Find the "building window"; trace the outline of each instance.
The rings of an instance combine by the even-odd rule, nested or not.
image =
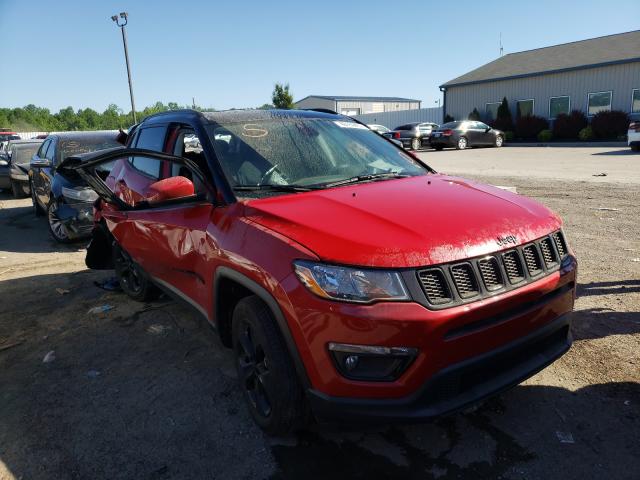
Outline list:
[[[551,97],[549,101],[549,118],[554,119],[560,114],[569,114],[570,110],[570,96],[559,96],[557,97]]]
[[[631,113],[640,113],[640,89],[633,89],[632,92],[632,98]]]
[[[588,96],[588,101],[587,110],[588,116],[592,116],[602,111],[607,111],[611,110],[612,91],[607,91],[603,92],[589,93]]]
[[[494,103],[486,103],[485,109],[486,115],[487,120],[495,120],[497,117],[498,108],[500,107],[501,103],[502,102],[496,102]]]
[[[534,114],[534,99],[527,99],[525,100],[518,100],[516,103],[516,117],[520,117],[531,116]]]
[[[351,116],[360,115],[360,109],[358,108],[345,108],[341,110],[341,114],[347,116]]]

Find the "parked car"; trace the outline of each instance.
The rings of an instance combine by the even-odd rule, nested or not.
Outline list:
[[[446,147],[451,147],[459,149],[464,149],[477,146],[489,146],[502,147],[505,137],[504,132],[493,128],[480,121],[453,121],[442,125],[432,133],[430,141],[432,147],[437,150],[441,150]]]
[[[31,139],[29,140],[10,140],[7,146],[7,152],[9,167],[10,187],[15,198],[19,198],[30,195],[28,171],[29,172],[31,159],[38,150],[43,141],[39,139]]]
[[[435,123],[423,122],[417,122],[398,126],[392,131],[383,134],[388,137],[402,142],[403,147],[415,150],[425,147],[429,147],[429,139],[433,130],[439,126]]]
[[[377,421],[421,420],[459,410],[523,381],[561,356],[572,344],[569,330],[576,286],[576,261],[561,230],[561,219],[538,202],[497,188],[441,174],[346,116],[306,111],[249,111],[219,112],[173,111],[146,117],[127,141],[128,148],[70,157],[60,168],[79,172],[102,198],[95,203],[95,227],[85,263],[92,269],[114,269],[126,294],[143,302],[155,297],[159,288],[191,305],[218,329],[223,344],[234,350],[239,384],[254,420],[269,433],[284,433],[302,425],[309,411],[319,418]],[[200,149],[187,151],[185,138],[198,137]],[[96,170],[101,164],[114,164],[107,175]]]
[[[387,133],[391,131],[390,129],[383,125],[375,124],[371,124],[367,125],[369,128],[377,133],[382,134]]]
[[[10,140],[17,140],[22,139],[17,133],[5,128],[0,129],[0,152],[6,152],[6,148],[7,144]]]
[[[628,133],[628,144],[632,151],[640,151],[640,121],[630,122]]]
[[[370,124],[372,125],[367,125],[369,128],[380,135],[384,136],[390,140],[393,143],[400,147],[404,147],[403,146],[402,142],[384,134],[386,134],[392,131],[386,127],[382,125],[374,124]]]
[[[57,242],[66,243],[90,236],[93,224],[92,204],[97,198],[96,194],[75,172],[59,171],[59,166],[68,156],[112,147],[121,146],[116,140],[118,132],[104,131],[74,132],[52,133],[44,141],[30,162],[29,183],[33,207],[36,215],[46,214],[50,233]]]

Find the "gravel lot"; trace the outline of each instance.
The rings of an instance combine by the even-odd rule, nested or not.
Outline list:
[[[617,153],[596,156],[598,150],[504,148],[462,151],[426,152],[421,154],[438,169],[474,177],[494,184],[516,186],[519,193],[538,199],[564,216],[566,233],[579,258],[579,295],[574,316],[574,346],[567,355],[529,381],[469,412],[422,425],[355,428],[344,425],[318,426],[289,438],[268,439],[254,426],[236,389],[231,357],[205,323],[192,312],[166,299],[147,305],[131,302],[123,294],[103,291],[93,284],[109,274],[85,270],[83,246],[61,247],[49,239],[44,220],[33,217],[28,200],[14,200],[0,193],[0,450],[0,479],[177,478],[373,479],[382,478],[637,479],[640,471],[640,230],[640,155]],[[87,314],[90,308],[105,304],[116,307],[104,314]],[[54,350],[55,360],[43,364],[43,357]],[[610,171],[607,177],[589,176]]]

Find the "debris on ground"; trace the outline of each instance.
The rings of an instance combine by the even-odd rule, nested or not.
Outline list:
[[[573,436],[570,432],[566,432],[556,431],[556,435],[560,443],[573,444],[575,443]]]
[[[8,350],[9,349],[15,346],[22,344],[24,342],[21,340],[2,345],[0,345],[0,351]]]
[[[50,363],[54,361],[56,358],[55,351],[49,351],[44,357],[42,362],[46,364],[46,363]]]
[[[620,209],[608,207],[597,207],[596,210],[601,211],[616,211],[614,212],[620,211]]]
[[[597,177],[603,177],[607,176],[607,173],[602,172],[602,173],[597,174],[593,174],[592,176]]]
[[[111,305],[106,304],[104,305],[94,307],[89,310],[88,310],[87,314],[97,314],[106,312],[115,308]]]
[[[55,291],[61,295],[64,295],[70,293],[70,290],[61,288],[56,288]]]
[[[633,257],[632,262],[640,262],[640,258],[634,258]]]
[[[509,186],[493,185],[497,188],[508,191],[512,193],[517,193],[517,188],[514,186]]]
[[[112,277],[102,281],[94,281],[94,285],[97,287],[107,291],[122,291],[117,277]]]
[[[147,330],[149,333],[157,335],[161,335],[165,333],[167,331],[171,329],[171,327],[159,324],[153,324],[148,327]]]

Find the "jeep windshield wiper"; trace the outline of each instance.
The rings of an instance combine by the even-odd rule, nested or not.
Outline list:
[[[407,174],[402,174],[395,172],[383,172],[381,173],[360,175],[342,180],[324,184],[320,186],[327,188],[351,184],[369,181],[374,181],[378,179],[399,178],[405,178],[411,176]]]
[[[293,192],[302,192],[311,191],[317,188],[307,186],[297,185],[288,185],[266,184],[256,184],[254,185],[237,185],[233,187],[233,190],[238,191],[270,191]]]

